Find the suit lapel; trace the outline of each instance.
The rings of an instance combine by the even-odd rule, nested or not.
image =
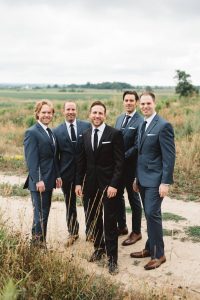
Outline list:
[[[89,151],[94,157],[94,152],[92,148],[91,137],[92,133],[92,129],[90,128],[91,129],[87,131],[85,135],[86,137],[87,146],[89,150]]]
[[[117,126],[115,127],[120,130],[121,130],[122,125],[125,117],[125,114],[124,114],[120,116],[118,122]]]
[[[49,138],[47,133],[45,131],[43,127],[38,123],[36,123],[36,126],[39,131],[40,131],[43,136],[48,142],[50,145],[53,152],[55,152],[56,148],[56,139],[53,133],[52,132],[54,139],[55,143],[55,147],[52,146],[50,138]]]
[[[109,134],[109,127],[106,125],[100,140],[98,146],[96,153],[95,157],[96,156],[97,156],[100,151],[102,146],[102,142],[105,141],[107,141],[107,138]]]
[[[145,139],[146,139],[147,135],[153,128],[157,123],[159,118],[157,114],[156,114],[152,121],[151,122],[147,129],[144,133],[142,139],[141,138],[141,129],[142,123],[140,127],[139,142],[139,148],[141,148],[143,144]]]

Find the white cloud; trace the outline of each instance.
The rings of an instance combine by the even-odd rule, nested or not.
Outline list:
[[[43,0],[27,1],[4,0],[0,2],[1,16],[0,34],[1,38],[0,57],[0,82],[20,82],[75,83],[111,81],[124,81],[134,84],[151,84],[162,85],[175,84],[173,77],[176,69],[183,69],[192,75],[193,83],[199,84],[200,61],[199,20],[198,12],[200,7],[200,1],[173,0],[163,1],[151,0],[147,2],[143,0],[137,1],[127,0],[123,1],[115,0],[110,1],[100,0],[48,1]]]

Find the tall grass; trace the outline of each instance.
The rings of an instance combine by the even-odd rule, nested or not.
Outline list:
[[[78,108],[78,118],[88,120],[88,113],[90,105],[94,100],[101,100],[107,105],[107,124],[115,126],[116,117],[123,112],[122,92],[108,91],[85,90],[80,93],[58,92],[58,90],[47,90],[37,91],[12,91],[0,90],[0,95],[4,96],[0,98],[0,134],[1,138],[0,151],[0,164],[1,170],[13,170],[20,173],[20,169],[25,173],[25,165],[18,160],[13,159],[17,155],[23,156],[23,139],[24,131],[35,122],[33,115],[34,99],[45,98],[53,99],[56,111],[52,125],[54,127],[63,122],[64,118],[62,112],[63,105],[65,100],[76,101]],[[200,159],[200,137],[200,97],[185,99],[180,99],[172,93],[165,94],[163,92],[157,95],[157,110],[159,114],[171,122],[175,130],[177,154],[175,173],[175,184],[173,188],[173,193],[186,193],[189,195],[194,194],[200,196],[199,186],[200,176],[198,171]],[[9,155],[12,159],[8,159]],[[18,96],[20,100],[17,100]]]

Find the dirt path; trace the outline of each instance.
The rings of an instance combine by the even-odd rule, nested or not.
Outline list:
[[[143,249],[146,238],[146,226],[145,219],[142,220],[142,231],[143,239],[134,245],[126,247],[120,246],[125,237],[119,237],[119,274],[112,279],[125,284],[127,288],[141,288],[148,292],[149,289],[154,288],[163,291],[169,290],[171,294],[184,294],[186,290],[192,292],[191,299],[200,299],[200,243],[195,243],[185,238],[184,228],[188,226],[200,224],[200,203],[186,202],[174,199],[166,198],[163,202],[163,212],[170,212],[186,218],[186,220],[177,222],[173,221],[163,221],[164,228],[174,230],[174,232],[181,231],[177,235],[164,237],[167,262],[157,269],[152,271],[145,271],[143,266],[149,259],[137,260],[130,258],[130,252],[137,251]],[[50,214],[48,229],[48,245],[56,247],[61,251],[68,252],[75,256],[83,257],[81,264],[91,272],[103,273],[107,275],[107,270],[92,263],[88,264],[86,258],[92,253],[92,245],[85,242],[85,236],[84,232],[85,228],[84,221],[85,223],[84,215],[82,207],[78,207],[78,217],[80,225],[80,239],[71,247],[66,250],[64,247],[67,235],[67,231],[65,219],[65,206],[63,202],[53,202]],[[8,198],[0,197],[0,209],[3,214],[3,218],[13,229],[19,230],[29,237],[30,233],[32,220],[32,207],[30,198],[23,200],[16,197]],[[24,182],[24,178],[10,177],[0,175],[0,182],[20,183]],[[131,228],[131,215],[127,214],[128,227]]]

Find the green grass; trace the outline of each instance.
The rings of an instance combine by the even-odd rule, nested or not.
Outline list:
[[[162,215],[162,220],[165,221],[173,221],[178,222],[184,220],[185,220],[187,219],[183,217],[169,212],[163,212]]]
[[[163,229],[163,236],[169,236],[173,237],[181,232],[179,231],[181,230],[175,229],[171,230],[164,228]]]
[[[4,197],[10,197],[14,196],[25,197],[29,195],[30,193],[27,189],[23,189],[23,185],[20,185],[16,184],[12,185],[8,183],[4,183],[0,184],[0,195]]]
[[[190,226],[185,230],[187,231],[185,231],[188,236],[192,239],[192,241],[196,242],[200,242],[200,226]]]

